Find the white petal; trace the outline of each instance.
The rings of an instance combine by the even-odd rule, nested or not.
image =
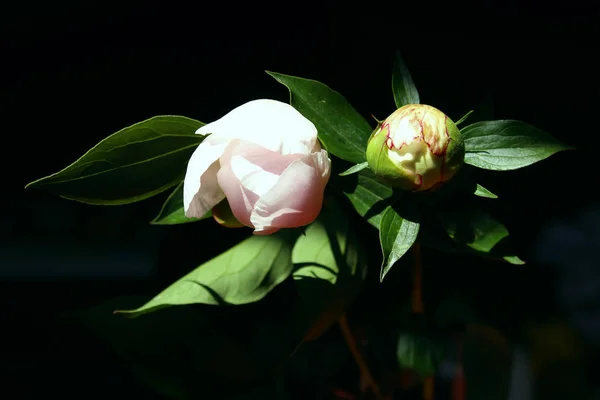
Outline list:
[[[218,174],[218,183],[226,195],[233,213],[238,220],[247,226],[251,226],[250,217],[256,203],[260,197],[270,191],[286,168],[295,160],[304,157],[298,154],[282,155],[261,146],[244,140],[234,139],[230,143],[220,159],[221,168]]]
[[[203,126],[195,133],[202,134],[209,134],[216,139],[224,140],[241,139],[252,142],[273,151],[283,154],[309,154],[313,148],[317,139],[317,130],[313,123],[307,119],[289,104],[269,99],[261,99],[248,102],[236,108],[218,120]]]
[[[184,209],[186,216],[190,218],[194,217],[198,218],[202,216],[213,207],[226,197],[217,182],[217,174],[220,166],[218,160],[228,144],[226,143],[211,144],[205,139],[194,152],[189,160],[184,181]]]
[[[277,182],[279,175],[273,173],[265,170],[259,166],[250,162],[243,157],[235,155],[231,159],[231,167],[233,172],[240,180],[245,188],[251,191],[259,197],[268,192]]]
[[[329,177],[330,163],[326,152],[323,151],[306,156],[291,163],[282,174],[276,184],[258,200],[251,215],[250,220],[255,229],[254,234],[264,235],[272,233],[282,228],[286,228],[302,226],[309,224],[318,216],[322,206],[324,189]]]

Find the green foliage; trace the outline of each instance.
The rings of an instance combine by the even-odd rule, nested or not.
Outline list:
[[[391,188],[380,182],[371,170],[365,169],[352,176],[353,182],[347,182],[341,190],[351,203],[360,216],[364,218],[372,225],[378,229],[381,222],[381,217],[383,212],[390,203],[393,192]]]
[[[313,223],[300,229],[284,229],[272,235],[250,237],[198,267],[143,304],[139,297],[106,303],[83,314],[82,321],[112,345],[124,357],[142,379],[170,398],[188,399],[204,397],[234,399],[284,397],[281,385],[269,382],[250,390],[247,379],[263,379],[302,343],[320,338],[352,304],[362,289],[367,275],[369,250],[364,244],[362,234],[375,234],[375,229],[365,230],[335,201],[346,200],[359,216],[378,231],[383,259],[379,275],[380,282],[415,243],[451,253],[462,252],[515,264],[525,263],[508,248],[509,231],[502,223],[480,208],[474,196],[493,199],[499,198],[472,178],[473,168],[500,171],[523,168],[569,148],[549,134],[523,122],[511,120],[479,121],[461,129],[466,148],[465,163],[458,175],[434,192],[415,193],[389,188],[367,166],[365,151],[372,128],[341,94],[317,81],[271,72],[267,73],[289,89],[291,105],[317,126],[320,143],[332,156],[334,169],[323,210]],[[44,189],[66,198],[90,204],[117,205],[140,201],[175,187],[152,222],[155,226],[183,224],[209,218],[211,211],[201,218],[186,218],[183,205],[183,183],[187,162],[204,137],[194,133],[203,123],[182,116],[158,116],[125,128],[101,141],[78,160],[61,171],[30,183],[27,187]],[[506,398],[510,363],[509,347],[500,333],[469,323],[464,342],[464,364],[470,398]],[[413,331],[402,326],[394,327],[392,348],[385,350],[400,367],[413,370],[423,377],[433,375],[444,354],[445,342],[425,329]],[[404,62],[397,52],[392,73],[392,90],[396,107],[420,102],[419,94]],[[476,319],[465,304],[458,302],[437,310],[433,325],[464,325]],[[143,318],[125,318],[109,314],[115,308],[122,308],[117,313]],[[277,289],[286,288],[283,302]],[[456,123],[465,122],[472,110]],[[264,306],[274,302],[278,307]]]
[[[173,191],[169,196],[163,205],[159,213],[151,223],[157,225],[173,225],[193,222],[208,218],[212,216],[212,212],[208,211],[202,218],[189,218],[185,216],[183,200],[183,182],[181,182]]]
[[[297,289],[301,297],[309,328],[304,337],[307,341],[315,339],[331,326],[350,304],[358,293],[366,276],[368,266],[365,251],[355,230],[347,217],[336,203],[332,203],[323,210],[319,218],[307,228],[305,234],[299,238],[294,247],[292,254],[294,266],[293,278]]]
[[[472,209],[438,214],[448,235],[458,243],[470,247],[475,250],[483,252],[488,252],[492,250],[496,244],[509,235],[508,231],[504,225],[487,213],[480,210]]]
[[[331,89],[327,86],[317,81],[267,71],[268,74],[287,87],[290,93],[290,104],[308,119],[314,123],[319,133],[319,138],[328,152],[344,160],[357,164],[366,161],[365,153],[367,142],[372,130],[367,122],[350,104],[341,94]]]
[[[357,164],[349,168],[345,171],[339,174],[339,176],[347,176],[358,172],[364,169],[368,168],[368,162],[362,162],[364,163]]]
[[[508,120],[478,122],[463,128],[461,132],[465,141],[465,163],[484,169],[502,171],[522,168],[547,158],[559,151],[571,149],[572,148],[563,144],[547,133],[521,121]]]
[[[392,207],[388,207],[386,211],[382,214],[380,225],[380,239],[383,255],[383,260],[380,275],[380,280],[382,281],[393,265],[397,261],[409,250],[416,240],[419,232],[419,223],[417,219],[413,217],[412,219],[404,218],[398,214],[397,210]]]
[[[410,73],[404,61],[401,56],[400,52],[397,52],[394,60],[392,76],[392,90],[396,107],[399,108],[408,104],[420,104],[420,99],[419,94],[414,84]]]
[[[456,126],[458,126],[466,121],[470,116],[470,115],[474,113],[474,110],[471,110],[468,112],[462,117],[457,121],[455,123]]]
[[[285,230],[272,235],[262,236],[253,236],[245,240],[218,256],[201,265],[171,285],[147,303],[137,309],[119,312],[135,316],[168,307],[180,305],[199,304],[223,305],[230,304],[245,304],[258,301],[277,285],[284,281],[292,272],[291,250],[298,233],[297,231]]]
[[[157,116],[118,131],[100,142],[71,165],[56,173],[28,184],[26,188],[40,188],[57,194],[65,198],[91,204],[104,205],[120,205],[144,200],[178,184],[184,177],[187,163],[192,153],[205,137],[194,133],[203,123],[183,116]]]
[[[481,197],[494,199],[498,198],[498,196],[482,186],[478,184],[476,184],[476,188],[474,194]]]

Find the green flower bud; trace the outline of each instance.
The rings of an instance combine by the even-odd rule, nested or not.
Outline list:
[[[411,191],[424,191],[437,188],[456,174],[463,162],[465,151],[461,134],[454,122],[438,109],[431,106],[420,104],[409,104],[398,109],[379,125],[369,139],[366,155],[370,169],[384,182],[392,186]]]

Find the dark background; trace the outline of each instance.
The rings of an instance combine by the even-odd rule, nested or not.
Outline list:
[[[490,210],[504,221],[514,237],[519,255],[533,263],[518,278],[494,268],[473,270],[467,281],[481,286],[482,297],[499,326],[509,327],[525,320],[558,315],[584,337],[590,348],[597,348],[600,331],[600,283],[596,250],[599,241],[598,166],[598,47],[597,11],[583,1],[564,4],[479,2],[472,4],[358,3],[354,5],[316,2],[239,4],[227,2],[196,3],[148,1],[102,2],[60,2],[7,3],[0,14],[2,67],[0,99],[3,138],[0,237],[0,325],[4,337],[0,349],[0,380],[8,398],[37,398],[56,394],[64,398],[153,397],[128,376],[126,369],[101,341],[60,314],[87,308],[112,297],[131,294],[152,295],[193,266],[228,247],[223,229],[209,238],[195,227],[157,227],[146,224],[158,211],[166,194],[137,204],[119,207],[94,207],[23,189],[26,183],[62,169],[104,137],[128,125],[159,114],[181,114],[209,123],[238,105],[255,98],[288,99],[287,90],[263,72],[269,70],[318,80],[339,91],[367,118],[372,113],[381,120],[394,110],[390,81],[394,50],[401,50],[424,102],[438,107],[455,119],[491,99],[495,118],[525,120],[577,148],[520,171],[485,174],[482,183],[502,198]]]

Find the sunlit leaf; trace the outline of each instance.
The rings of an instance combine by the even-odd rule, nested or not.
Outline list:
[[[477,122],[462,129],[461,132],[465,141],[465,163],[484,169],[493,170],[512,170],[525,167],[542,160],[562,150],[573,149],[563,144],[549,134],[521,121],[509,120],[498,120]]]
[[[101,141],[71,165],[56,173],[29,183],[26,187],[43,189],[69,199],[91,204],[106,205],[120,205],[139,201],[155,195],[176,185],[183,180],[188,160],[195,149],[202,141],[204,137],[194,133],[203,123],[183,116],[157,116],[120,130]]]

